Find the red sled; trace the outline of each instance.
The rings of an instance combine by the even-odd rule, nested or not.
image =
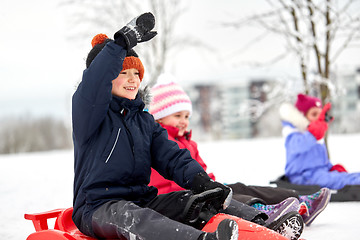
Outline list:
[[[40,213],[30,214],[24,214],[25,219],[30,220],[33,222],[36,232],[30,234],[26,239],[28,240],[96,240],[94,238],[87,236],[80,232],[72,220],[72,216],[73,208],[62,208]],[[237,222],[239,229],[239,235],[238,239],[245,240],[287,240],[287,238],[274,231],[267,228],[234,216],[220,213],[212,217],[204,227],[202,230],[208,232],[214,232],[221,221],[225,219],[232,219]],[[53,230],[49,229],[47,220],[52,218],[56,218]]]

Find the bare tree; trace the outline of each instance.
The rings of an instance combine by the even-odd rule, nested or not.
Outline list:
[[[284,49],[279,55],[274,57],[273,61],[282,59],[291,54],[297,56],[301,76],[305,90],[305,93],[309,93],[311,86],[309,83],[309,73],[314,73],[317,77],[320,88],[320,93],[322,101],[329,100],[330,94],[328,86],[331,70],[337,59],[345,49],[353,46],[350,44],[359,43],[360,37],[360,16],[358,11],[353,11],[354,0],[341,1],[335,0],[293,0],[289,1],[281,0],[266,0],[270,7],[269,11],[251,16],[241,20],[226,24],[236,28],[240,28],[251,23],[261,27],[268,32],[275,34],[281,37],[285,40]]]
[[[259,14],[255,14],[235,22],[225,24],[239,29],[250,24],[254,24],[264,29],[266,33],[259,38],[265,37],[270,33],[280,36],[284,41],[284,51],[277,56],[275,56],[271,62],[275,63],[291,54],[297,56],[301,77],[306,95],[312,90],[312,93],[320,92],[320,97],[323,102],[330,101],[331,96],[329,89],[333,87],[330,78],[334,64],[343,51],[348,48],[355,46],[360,42],[360,16],[359,12],[354,10],[353,5],[359,4],[354,0],[348,0],[344,1],[336,0],[265,0],[269,5],[269,10]],[[250,40],[250,43],[256,44],[260,39],[255,40]],[[325,140],[327,145],[327,137]]]
[[[176,24],[186,10],[186,6],[188,5],[188,1],[167,0],[151,0],[147,1],[137,0],[128,1],[120,0],[62,0],[60,5],[66,14],[68,21],[68,34],[69,40],[74,41],[83,45],[85,42],[90,44],[91,38],[98,33],[102,33],[113,34],[134,17],[144,12],[150,11],[155,15],[156,23],[155,27],[159,34],[152,40],[148,43],[139,45],[135,47],[135,51],[138,51],[142,60],[147,67],[146,72],[149,87],[155,84],[158,77],[163,71],[170,55],[179,50],[185,46],[190,46],[194,44],[202,44],[183,33],[181,37],[175,35]],[[111,38],[113,36],[107,35]]]

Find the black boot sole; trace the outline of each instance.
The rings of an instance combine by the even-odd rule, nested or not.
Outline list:
[[[271,223],[267,226],[270,230],[271,229],[288,238],[288,239],[295,240],[299,239],[303,231],[304,227],[304,222],[301,216],[298,212],[294,211],[287,213],[279,218],[278,220]]]

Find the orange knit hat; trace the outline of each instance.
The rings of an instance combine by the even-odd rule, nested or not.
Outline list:
[[[144,74],[144,68],[142,63],[138,56],[134,50],[131,49],[127,51],[127,54],[123,62],[123,67],[121,71],[128,69],[134,68],[138,70],[139,72],[139,77],[141,81],[142,81]],[[92,61],[108,42],[112,41],[112,40],[108,38],[106,34],[98,34],[92,39],[91,43],[93,48],[92,49],[89,53],[86,62],[86,66],[89,67]]]
[[[142,81],[144,73],[144,68],[142,63],[138,57],[133,55],[129,55],[129,54],[131,50],[127,52],[129,53],[128,54],[125,58],[123,62],[123,66],[122,71],[128,69],[134,68],[138,70],[139,72],[139,77],[141,81]],[[130,54],[136,53],[132,50],[133,53]]]

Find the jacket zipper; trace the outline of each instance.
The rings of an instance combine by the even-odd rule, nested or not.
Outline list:
[[[134,154],[134,142],[133,137],[128,127],[124,118],[123,111],[124,113],[124,109],[123,108],[120,112],[121,114],[121,118],[122,122],[125,127],[125,128],[128,133],[130,137],[131,138],[129,138],[132,150],[133,156]]]
[[[117,143],[119,136],[121,128],[119,128],[117,134],[116,138],[110,153],[109,154],[105,162],[106,164],[110,158]]]

